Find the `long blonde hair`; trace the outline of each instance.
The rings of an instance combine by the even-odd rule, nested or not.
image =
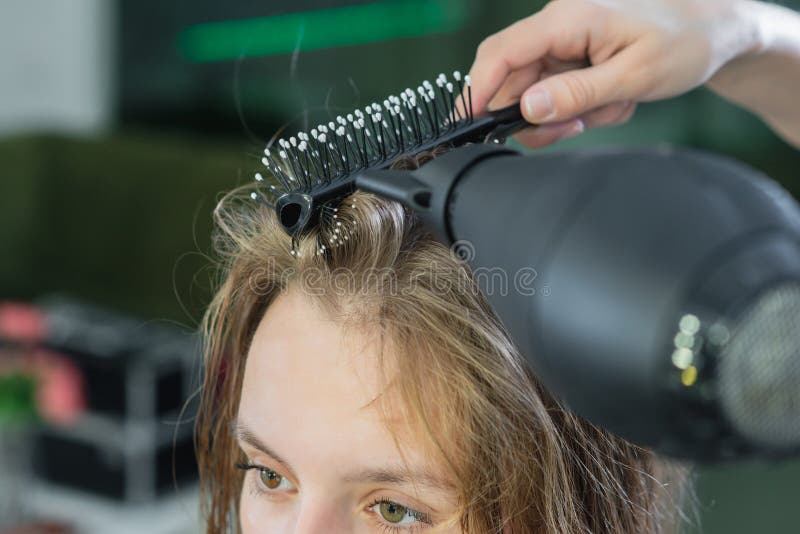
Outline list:
[[[538,383],[477,288],[470,270],[449,249],[432,238],[413,213],[398,204],[358,191],[340,204],[335,224],[318,229],[297,241],[297,255],[271,210],[238,200],[246,195],[233,192],[221,202],[215,213],[217,223],[216,248],[221,260],[221,284],[204,318],[206,349],[203,389],[196,430],[196,441],[208,534],[221,534],[238,529],[236,512],[243,475],[233,467],[240,456],[231,428],[236,416],[249,342],[264,312],[278,293],[301,284],[313,284],[316,290],[308,292],[334,316],[349,324],[369,324],[391,340],[395,367],[403,370],[385,382],[399,394],[404,415],[441,459],[455,485],[460,505],[455,520],[466,534],[507,533],[590,534],[665,533],[675,529],[684,472],[661,461],[653,453],[613,436],[566,410]],[[319,254],[319,242],[328,243],[338,227],[342,243]],[[395,167],[414,167],[432,156],[400,161]],[[347,273],[348,287],[344,292],[336,273]]]

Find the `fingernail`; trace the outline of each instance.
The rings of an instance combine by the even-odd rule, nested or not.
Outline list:
[[[563,140],[571,138],[577,136],[585,130],[585,126],[582,120],[578,119],[575,119],[572,124],[557,140]]]
[[[554,106],[552,98],[549,92],[543,89],[536,89],[525,95],[524,102],[526,113],[526,119],[533,122],[549,119],[554,113]]]

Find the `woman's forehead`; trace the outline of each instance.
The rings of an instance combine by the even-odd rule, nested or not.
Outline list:
[[[388,399],[378,362],[382,356],[391,360],[391,352],[382,347],[378,337],[364,331],[344,327],[330,317],[308,297],[299,292],[289,292],[279,295],[268,309],[257,328],[247,358],[240,409],[244,413],[258,412],[261,418],[279,419],[319,417],[337,426],[355,431],[359,425],[375,426],[384,421],[384,416],[397,420],[391,409],[383,411],[393,403],[385,404],[377,400]]]
[[[242,422],[285,455],[299,457],[304,454],[312,461],[327,459],[334,462],[358,454],[362,460],[371,459],[379,461],[397,457],[398,449],[387,423],[401,441],[404,454],[423,462],[426,455],[402,418],[402,411],[391,393],[385,393],[377,362],[381,348],[376,337],[341,327],[305,296],[289,292],[281,295],[274,301],[257,328],[248,356],[237,422]]]
[[[362,407],[376,397],[383,390],[383,383],[379,371],[379,358],[387,357],[387,362],[392,362],[391,350],[383,345],[379,337],[367,330],[346,327],[329,316],[312,298],[299,291],[282,292],[270,305],[255,332],[247,358],[246,374],[257,380],[265,375],[293,382],[296,387],[304,386],[317,392],[317,398],[323,394],[341,395],[340,402],[360,402]]]

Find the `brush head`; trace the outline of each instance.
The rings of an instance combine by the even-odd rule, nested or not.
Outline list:
[[[272,179],[268,181],[260,172],[255,177],[261,187],[251,194],[252,198],[274,209],[283,228],[294,240],[316,226],[335,224],[336,204],[355,190],[355,176],[366,170],[389,168],[398,158],[417,155],[439,146],[455,147],[471,143],[502,142],[506,136],[525,126],[518,104],[477,117],[473,114],[470,77],[455,70],[451,81],[442,73],[432,83],[426,80],[414,90],[408,88],[396,95],[390,95],[380,104],[376,102],[313,128],[309,133],[299,132],[287,139],[277,140],[278,147],[266,147],[262,161]],[[341,235],[330,244],[320,243],[316,252],[323,253],[328,247],[340,245],[347,233],[338,228]]]

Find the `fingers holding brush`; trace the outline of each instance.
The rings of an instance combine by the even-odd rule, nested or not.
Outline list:
[[[609,103],[634,98],[637,89],[630,84],[620,83],[626,75],[633,53],[625,49],[630,37],[623,34],[612,34],[606,27],[610,17],[606,10],[587,0],[562,0],[551,2],[538,12],[485,39],[479,46],[471,70],[473,106],[478,113],[510,100],[520,101],[523,115],[532,123],[551,122],[562,122]],[[606,34],[598,35],[596,24],[602,25]]]
[[[543,35],[546,29],[547,18],[544,10],[517,22],[505,29],[484,39],[479,46],[470,73],[472,80],[472,103],[476,114],[485,110],[488,104],[512,73],[521,72],[512,77],[517,79],[529,77],[534,81],[538,79],[538,60],[547,54],[549,44],[546,38],[530,39],[530,35]],[[512,79],[512,85],[516,84]]]
[[[559,74],[588,66],[585,60],[567,61],[549,57],[543,59],[525,67],[511,72],[491,99],[487,106],[488,110],[500,109],[516,102],[520,102],[527,89],[531,87],[538,82]]]
[[[753,3],[742,0],[649,0],[643,3],[620,0],[552,0],[540,11],[486,38],[479,46],[470,73],[473,106],[477,114],[519,100],[522,114],[529,123],[541,125],[518,134],[531,147],[594,127],[628,121],[637,103],[677,96],[706,82],[728,62],[752,49],[754,33],[746,7]]]
[[[521,131],[514,136],[517,141],[530,148],[540,148],[562,140],[574,137],[587,130],[600,127],[620,125],[630,120],[636,110],[636,103],[632,100],[609,104],[591,111],[576,118],[563,121],[532,126]]]
[[[581,119],[571,119],[571,120],[548,124],[539,125],[528,127],[514,135],[514,138],[523,145],[532,148],[540,148],[554,143],[563,140],[577,136],[587,128]]]

